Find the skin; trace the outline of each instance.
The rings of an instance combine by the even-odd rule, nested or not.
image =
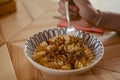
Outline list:
[[[98,25],[95,27],[106,29],[115,31],[120,32],[120,21],[119,23],[120,19],[120,14],[109,12],[101,12],[103,11],[98,12],[98,10],[97,10],[93,7],[89,1],[90,0],[73,0],[73,1],[72,3],[69,3],[69,10],[71,21],[72,22],[76,23],[78,26],[91,27],[93,27],[98,21],[102,13],[102,18]],[[65,1],[67,0],[60,0],[59,3],[59,10],[58,8],[59,13],[65,17],[66,16],[65,9]],[[70,0],[68,1],[70,2]]]

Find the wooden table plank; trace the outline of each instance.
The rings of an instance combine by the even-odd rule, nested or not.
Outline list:
[[[74,76],[76,75],[72,76],[71,74],[70,78],[71,76],[71,80],[99,80],[95,77],[97,76],[94,76],[94,75],[90,70],[82,74],[78,75]]]
[[[115,57],[110,59],[104,60],[103,59],[100,63],[101,67],[103,65],[111,66],[114,65],[112,66],[116,65],[120,65],[120,55],[119,57]]]
[[[29,24],[30,24],[31,20],[31,18],[26,11],[20,1],[18,1],[17,4],[17,12],[8,16],[4,18],[2,18],[0,19],[1,27],[3,33],[6,41],[7,41],[11,38],[21,30]]]
[[[28,12],[35,21],[36,19],[40,18],[41,15],[46,15],[52,12],[53,12],[57,11],[58,7],[57,5],[59,4],[53,1],[48,0],[40,1],[42,0],[37,0],[33,1],[35,0],[31,0],[25,1],[23,0],[24,5]]]
[[[48,13],[58,11],[58,3],[52,0],[46,0],[42,1],[40,0],[36,0],[39,4],[42,10],[44,10],[44,12],[50,14]]]
[[[115,44],[120,43],[120,35],[118,33],[111,31],[112,32],[107,32],[97,38],[99,39],[103,42],[104,46],[107,46]]]
[[[41,72],[43,76],[43,79],[46,80],[71,80],[70,77],[71,76],[63,75],[54,75],[43,72]]]
[[[27,40],[29,37],[34,35],[35,34],[36,34],[41,31],[51,28],[50,26],[49,28],[44,26],[43,28],[38,28],[26,30],[24,32],[24,30],[20,32],[20,34],[15,36],[10,42],[12,41],[12,42],[16,41],[14,42],[18,41]],[[23,35],[23,33],[24,33],[24,34]]]
[[[111,73],[114,77],[116,80],[120,80],[120,73],[111,72]]]
[[[42,76],[40,71],[37,69],[30,63],[29,62],[25,56],[24,54],[23,47],[24,46],[21,47],[17,45],[15,44],[17,43],[8,43],[8,48],[10,53],[11,59],[12,60],[16,75],[18,80],[42,80]],[[23,42],[22,46],[24,44]]]
[[[34,33],[38,33],[38,32],[52,28],[55,28],[57,24],[59,21],[59,20],[54,19],[50,17],[47,21],[46,18],[44,21],[43,18],[41,22],[41,20],[38,20],[32,23],[32,24],[28,26],[23,30],[16,35],[14,36],[15,37],[10,40],[9,41],[9,42],[14,41],[18,41],[27,39],[28,37],[33,35]]]
[[[5,41],[3,33],[1,29],[1,23],[0,26],[0,48],[2,46]]]
[[[5,44],[1,47],[0,48],[0,80],[17,80],[16,75],[14,71],[14,69],[10,58],[8,50],[6,44]]]
[[[32,18],[25,8],[22,1],[21,0],[17,0],[16,3],[17,7],[17,11],[16,15],[17,13],[17,18],[20,26],[24,28],[25,27],[29,25],[31,22],[32,24],[33,19],[32,21]]]
[[[105,48],[104,51],[105,49],[104,55],[102,60],[106,60],[112,58],[119,57],[120,55],[120,49],[119,51],[120,47],[120,43],[112,45],[108,46],[103,47]],[[113,42],[114,42],[114,41],[113,40]]]
[[[112,71],[105,70],[101,68],[96,67],[92,69],[92,72],[94,73],[95,76],[97,77],[98,80],[120,80],[120,77],[118,78],[118,75],[115,76],[115,75],[113,75],[114,73],[117,74],[118,73],[112,72]],[[117,76],[117,77],[116,77]]]
[[[31,16],[33,20],[35,20],[40,17],[40,15],[44,14],[44,10],[41,8],[36,0],[23,0],[24,5],[28,12]]]
[[[103,60],[97,65],[97,66],[106,70],[107,70],[120,73],[120,57],[116,57],[114,58]]]

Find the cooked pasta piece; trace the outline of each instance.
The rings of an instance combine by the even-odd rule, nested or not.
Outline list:
[[[55,69],[64,70],[68,70],[82,68],[91,64],[92,59],[93,61],[94,56],[92,51],[85,45],[83,43],[82,39],[78,37],[68,36],[69,35],[65,35],[61,36],[55,37],[51,39],[50,39],[47,41],[42,42],[35,50],[34,52],[33,59],[40,64],[46,67]]]
[[[49,62],[48,64],[44,64],[48,66],[47,67],[55,69],[61,69],[61,68],[63,64],[64,63],[58,62]]]
[[[41,52],[37,52],[37,53],[33,55],[35,61],[40,61],[40,59],[46,55],[46,51],[39,51]]]
[[[39,63],[43,65],[43,64],[47,64],[48,62],[48,60],[46,56],[41,58],[40,59]]]
[[[76,69],[81,68],[83,68],[83,65],[81,61],[77,60],[76,61],[74,65],[75,70]]]
[[[71,70],[72,68],[71,64],[66,64],[62,66],[61,69],[64,70]]]

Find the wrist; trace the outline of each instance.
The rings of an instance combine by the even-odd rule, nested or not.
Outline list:
[[[86,21],[91,25],[94,27],[98,26],[99,22],[100,24],[101,18],[101,12],[98,10],[94,10],[91,15],[88,15],[90,16],[86,19],[84,20]],[[87,21],[87,19],[88,19],[88,20]]]

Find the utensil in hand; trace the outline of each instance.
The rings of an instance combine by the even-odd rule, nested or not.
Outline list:
[[[75,26],[72,26],[70,22],[69,11],[69,6],[68,8],[69,4],[69,1],[67,0],[65,2],[66,15],[67,20],[68,24],[68,26],[66,30],[66,34],[69,35],[73,35],[71,36],[76,35],[75,31],[77,30],[73,27]]]

